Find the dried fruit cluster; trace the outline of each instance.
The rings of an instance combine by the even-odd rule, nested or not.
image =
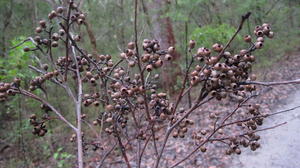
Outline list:
[[[34,135],[38,135],[38,136],[42,137],[47,133],[46,124],[45,126],[45,121],[43,120],[39,122],[38,120],[37,122],[37,116],[34,114],[33,113],[30,117],[30,123],[34,128],[32,132]]]
[[[264,116],[259,112],[259,105],[253,105],[247,106],[248,112],[243,115],[236,114],[237,109],[245,108],[244,104],[255,94],[256,85],[246,83],[256,79],[255,74],[251,74],[251,69],[255,60],[254,51],[263,47],[266,37],[272,38],[274,35],[269,24],[264,24],[255,28],[256,42],[252,41],[251,35],[244,36],[244,41],[250,45],[248,49],[243,49],[234,54],[228,51],[231,40],[225,46],[217,43],[210,48],[201,47],[194,51],[197,41],[191,40],[189,44],[189,50],[192,55],[190,64],[186,71],[180,91],[175,101],[161,89],[158,80],[160,76],[155,72],[164,65],[165,61],[172,61],[176,51],[174,47],[162,49],[158,41],[146,39],[140,44],[135,36],[135,42],[129,42],[126,49],[119,54],[119,60],[115,61],[116,56],[90,52],[80,47],[81,37],[72,31],[86,22],[85,14],[79,10],[74,2],[70,0],[69,7],[59,7],[48,14],[49,21],[41,20],[35,31],[37,35],[33,39],[36,48],[25,47],[24,51],[39,51],[46,56],[38,62],[48,62],[31,68],[41,74],[30,81],[30,88],[22,89],[21,84],[21,79],[16,78],[12,83],[0,83],[0,101],[8,100],[8,95],[21,94],[39,101],[43,104],[41,108],[46,111],[47,117],[38,123],[36,115],[30,116],[30,122],[34,127],[34,134],[41,136],[46,134],[45,122],[52,119],[48,115],[56,114],[57,117],[73,129],[76,134],[71,135],[70,142],[77,141],[78,151],[78,164],[83,168],[83,151],[87,149],[88,144],[99,150],[99,139],[106,137],[101,130],[117,140],[126,164],[130,165],[124,145],[129,136],[132,142],[141,144],[140,140],[144,140],[144,148],[138,148],[136,153],[141,154],[138,158],[142,158],[143,152],[148,144],[149,140],[153,141],[153,147],[158,154],[155,167],[158,167],[166,144],[170,135],[182,138],[189,136],[193,138],[201,151],[206,152],[205,143],[212,141],[226,141],[229,147],[227,154],[235,153],[240,154],[240,146],[250,147],[253,151],[259,147],[259,136],[255,135],[255,131],[259,125],[262,125]],[[199,132],[190,133],[190,128],[197,124],[189,118],[190,114],[212,99],[222,100],[229,97],[234,97],[238,99],[238,108],[229,114],[214,113],[209,116],[215,124],[215,128],[201,128]],[[34,90],[44,88],[47,80],[64,89],[75,105],[77,127],[67,120],[58,109],[50,105],[50,103],[34,94]],[[97,138],[89,142],[83,139],[82,119],[88,123],[91,119],[94,126],[89,124],[89,128],[96,129]],[[228,125],[239,125],[241,131],[246,133],[229,138],[223,137],[223,131]],[[183,98],[189,91],[194,91],[197,96],[191,107],[185,107]],[[82,113],[82,106],[87,108],[92,106],[97,107],[98,118],[91,118],[88,114]],[[64,50],[66,54],[53,55],[57,49]],[[233,115],[240,115],[239,120],[235,121],[230,120]],[[241,28],[243,23],[251,14],[242,17]],[[58,21],[58,28],[52,25],[54,21]],[[161,150],[157,149],[157,144],[161,144]],[[139,46],[141,46],[143,53],[139,53]],[[186,108],[178,108],[182,105]]]
[[[211,49],[204,47],[198,48],[196,54],[194,54],[194,58],[200,62],[196,64],[194,70],[190,74],[190,82],[193,87],[201,83],[204,83],[206,90],[211,93],[212,96],[219,100],[226,98],[229,93],[234,94],[238,96],[243,96],[247,93],[250,92],[250,93],[256,89],[254,85],[240,85],[245,81],[249,80],[250,81],[256,80],[256,74],[250,74],[252,66],[255,60],[255,56],[251,54],[257,49],[262,48],[264,41],[265,36],[272,38],[275,34],[269,30],[271,30],[270,25],[265,23],[261,26],[257,26],[255,29],[256,41],[255,43],[252,42],[250,34],[245,36],[245,42],[250,43],[250,47],[247,49],[243,49],[238,52],[240,53],[233,54],[228,51],[225,51],[223,45],[217,43],[212,46]],[[191,40],[190,43],[190,51],[195,47],[195,41]],[[216,56],[212,56],[213,52],[217,54]]]

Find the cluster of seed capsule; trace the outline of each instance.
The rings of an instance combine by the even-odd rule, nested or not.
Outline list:
[[[271,29],[268,24],[263,24],[262,26],[258,26],[255,28],[256,42],[252,42],[250,34],[244,37],[245,42],[250,43],[250,48],[241,50],[236,54],[232,54],[228,51],[224,51],[224,46],[217,43],[212,46],[212,50],[208,48],[203,47],[199,48],[193,57],[201,63],[197,64],[194,69],[190,74],[190,82],[192,86],[196,86],[200,83],[205,81],[205,86],[206,90],[210,92],[212,96],[219,100],[226,98],[229,92],[235,94],[239,96],[243,96],[246,92],[250,92],[256,89],[254,85],[239,85],[243,82],[249,80],[255,80],[256,78],[255,74],[250,74],[253,62],[255,61],[255,56],[251,54],[254,50],[262,48],[264,40],[264,36],[271,38],[274,36],[274,33],[270,31]],[[191,40],[190,43],[190,49],[193,49],[195,46],[195,41]],[[212,56],[212,53],[216,53],[218,56]]]
[[[161,52],[159,43],[157,40],[153,40],[145,39],[143,42],[142,46],[143,46],[144,53],[141,58],[141,60],[144,64],[148,64],[146,65],[146,69],[149,73],[150,72],[154,69],[160,68],[163,64],[164,61],[162,60],[168,61],[172,60],[173,57],[175,53],[175,49],[174,47],[170,47],[166,50],[168,51],[162,51]]]
[[[184,138],[186,135],[188,131],[188,127],[192,126],[193,124],[194,126],[194,121],[189,119],[185,119],[184,121],[180,122],[181,123],[177,126],[179,127],[176,127],[172,135],[174,138],[181,137],[179,138]]]
[[[183,138],[185,137],[188,131],[189,127],[192,127],[194,125],[194,121],[190,119],[186,118],[184,118],[178,125],[177,127],[176,125],[174,132],[173,130],[172,136],[175,138],[179,138],[177,137]],[[171,113],[168,113],[168,116],[167,116],[171,123],[172,124],[174,124],[179,121],[177,120],[180,118],[182,118],[182,116],[185,112],[184,108],[180,108],[178,113],[176,113],[172,114],[173,109],[174,110],[172,105],[170,105],[169,108]]]
[[[253,151],[254,151],[260,147],[260,143],[258,141],[260,140],[260,136],[255,134],[251,132],[250,132],[243,137],[231,137],[229,140],[228,144],[228,148],[225,152],[225,154],[229,155],[234,154],[241,154],[241,147],[248,148],[248,147]],[[248,138],[245,138],[246,137]]]
[[[149,82],[160,77],[156,74],[148,78],[151,79],[144,84],[146,85],[142,85],[142,79],[139,73],[132,73],[122,67],[116,67],[112,70],[111,68],[113,64],[107,66],[107,73],[111,74],[112,79],[108,86],[109,86],[107,92],[110,99],[111,103],[105,105],[104,122],[107,127],[105,130],[109,134],[113,133],[115,123],[120,124],[121,128],[126,127],[128,118],[127,115],[130,110],[135,107],[138,109],[144,109],[145,98],[143,94],[149,91],[151,92],[150,101],[149,105],[150,105],[151,114],[163,120],[167,119],[166,115],[170,115],[170,104],[167,98],[166,93],[156,93],[157,85],[153,82]],[[123,53],[119,54],[122,59],[127,61],[129,68],[134,67],[138,60],[136,59],[140,59],[144,66],[144,69],[149,72],[154,68],[158,68],[162,66],[163,62],[162,57],[167,55],[167,53],[161,53],[158,41],[154,40],[149,40],[145,39],[143,43],[143,48],[145,52],[140,58],[136,58],[136,52],[135,48],[136,46],[134,42],[129,42],[126,49]],[[95,77],[92,72],[88,71],[86,73],[86,78],[90,79]],[[90,104],[96,99],[87,99],[88,103],[86,104]],[[99,119],[93,122],[99,125]],[[106,60],[104,55],[101,60]],[[173,52],[170,48],[170,53]]]
[[[9,89],[11,88],[11,84],[9,83],[2,83],[1,81],[0,86],[0,102],[6,101],[8,99],[9,93]]]
[[[156,93],[156,90],[152,89],[153,93],[151,95],[151,101],[149,103],[151,109],[153,109],[153,116],[155,116],[162,120],[164,120],[168,119],[168,116],[172,114],[172,110],[173,110],[172,106],[167,98],[167,94],[162,92],[158,93]]]
[[[34,114],[33,113],[30,117],[30,125],[32,125],[34,127],[32,132],[33,134],[38,136],[43,137],[47,132],[46,126],[44,121],[39,121],[37,120],[37,116]]]
[[[107,54],[108,55],[96,55],[96,57],[95,57],[91,54],[87,54],[87,57],[83,56],[78,56],[76,57],[78,65],[78,68],[80,72],[84,72],[85,70],[84,78],[81,80],[85,83],[87,83],[87,82],[91,84],[91,86],[97,86],[97,80],[101,78],[106,77],[111,70],[114,65],[113,61],[111,60],[112,56]],[[61,61],[62,59],[62,64],[60,64],[61,68],[64,68],[65,64],[66,64],[70,65],[72,69],[76,69],[76,62],[71,59],[66,62],[66,58],[62,56]],[[95,68],[91,62],[94,62],[98,67],[98,65],[102,65],[103,66],[99,69]],[[77,77],[76,73],[74,73],[72,78],[76,79]]]
[[[56,70],[52,72],[48,72],[40,76],[35,77],[35,78],[30,81],[30,85],[29,90],[32,91],[33,91],[38,88],[42,86],[42,84],[48,80],[52,79],[53,77],[57,77],[59,74],[60,73]]]
[[[62,40],[63,37],[66,36],[65,28],[60,28],[57,32],[53,32],[53,27],[48,25],[47,21],[43,19],[39,21],[39,25],[35,28],[35,32],[37,35],[33,38],[37,45],[38,46],[44,46],[48,48],[51,47],[55,48],[59,46],[59,40]],[[75,12],[70,12],[69,24],[71,25],[75,23],[79,25],[83,24],[85,20],[85,15],[77,10],[77,5],[71,1],[70,4],[70,10],[73,11],[77,11]],[[62,19],[67,20],[66,11],[68,10],[64,7],[57,7],[57,9],[52,11],[48,14],[48,18],[50,21],[56,18],[58,19]],[[80,41],[81,39],[82,38],[78,35],[74,35],[74,37],[73,37],[75,41]],[[24,49],[25,53],[34,49],[28,48],[30,47],[25,47]]]
[[[252,52],[263,47],[265,37],[273,38],[274,34],[271,30],[270,25],[265,23],[265,24],[255,27],[254,33],[256,37],[256,41],[253,42],[250,35],[244,36],[244,41],[250,44],[250,48],[241,50],[236,54],[232,54],[224,49],[224,46],[220,44],[214,44],[211,49],[203,47],[199,48],[193,58],[199,62],[190,74],[190,82],[193,87],[200,83],[205,86],[206,91],[210,93],[210,95],[219,100],[223,99],[230,95],[234,94],[241,103],[246,97],[250,96],[252,92],[256,90],[255,85],[247,84],[243,84],[243,82],[256,80],[256,74],[250,74],[252,65],[255,61],[255,57]],[[261,137],[255,134],[257,127],[263,124],[263,116],[259,109],[260,108],[259,104],[246,105],[246,112],[241,113],[242,119],[246,116],[252,119],[237,124],[242,130],[248,132],[248,134],[231,138],[227,142],[229,147],[225,154],[241,154],[241,150],[240,147],[248,147],[253,151],[260,147],[258,141]],[[198,132],[194,132],[191,137],[199,144],[202,142],[203,138],[207,134],[208,130],[201,130]],[[195,40],[191,40],[189,44],[190,51],[195,48],[196,44]],[[220,114],[212,113],[208,116],[212,119],[214,119]],[[206,152],[206,147],[203,146],[199,149],[203,152]],[[223,130],[219,129],[216,133],[223,134]],[[214,52],[218,56],[212,56]],[[175,137],[179,134],[175,131]]]
[[[263,118],[260,111],[260,105],[258,104],[253,104],[249,105],[249,106],[247,110],[248,110],[248,116],[252,116],[254,118],[244,123],[239,124],[240,126],[244,126],[251,130],[256,130],[259,125],[260,127],[263,123],[264,116]]]
[[[93,94],[84,94],[83,99],[83,105],[87,107],[87,106],[94,105],[96,107],[98,107],[100,104],[99,97],[100,99],[100,94],[97,92]]]
[[[245,111],[242,111],[241,114],[243,116],[247,116],[252,119],[249,120],[245,122],[241,122],[237,123],[237,127],[238,125],[242,130],[247,132],[248,133],[243,136],[237,136],[230,138],[228,143],[229,148],[225,151],[227,155],[234,154],[241,154],[241,150],[240,147],[245,147],[245,148],[249,147],[252,151],[254,151],[261,146],[260,145],[258,141],[260,140],[260,136],[256,134],[254,132],[257,128],[263,124],[264,117],[260,111],[260,105],[258,104],[251,104],[246,107]]]
[[[8,83],[0,82],[0,102],[8,101],[7,100],[9,96],[14,96],[15,94],[15,92],[11,89],[19,88],[21,83],[21,79],[19,78],[14,78],[13,82],[12,83]]]

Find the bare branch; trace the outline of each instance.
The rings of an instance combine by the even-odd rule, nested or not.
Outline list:
[[[249,81],[241,82],[240,85],[245,85],[252,84],[266,86],[274,86],[279,85],[294,84],[300,84],[300,79],[297,79],[293,80],[286,81],[274,82],[263,82],[253,81]]]
[[[66,119],[57,109],[50,104],[50,103],[34,94],[22,89],[18,88],[19,89],[13,89],[12,91],[15,93],[21,94],[28,97],[32,98],[48,106],[59,118],[61,120],[64,122],[70,127],[74,130],[77,131],[77,128]]]

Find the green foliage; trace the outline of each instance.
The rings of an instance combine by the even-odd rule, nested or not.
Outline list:
[[[75,156],[69,153],[65,152],[63,152],[63,148],[61,147],[60,146],[54,154],[53,153],[53,158],[55,159],[57,163],[57,167],[60,168],[66,167],[70,167],[72,165],[67,161],[70,159],[75,157]]]
[[[225,44],[232,36],[235,32],[235,28],[227,24],[222,24],[220,25],[215,25],[217,26],[209,25],[194,29],[194,30],[191,34],[190,40],[191,39],[196,40],[199,46],[210,47],[215,43]],[[241,36],[237,36],[237,40],[241,40]]]
[[[8,81],[15,77],[26,78],[28,78],[32,76],[29,69],[28,70],[28,65],[34,63],[30,57],[30,53],[27,53],[23,51],[23,47],[26,46],[30,47],[34,47],[30,40],[24,43],[24,44],[17,47],[9,51],[7,56],[6,59],[0,59],[0,68],[1,66],[0,73],[0,80],[3,81]],[[21,36],[21,37],[15,39],[11,41],[11,46],[16,46],[21,43],[25,40],[25,37]]]
[[[178,0],[175,4],[168,9],[168,13],[167,11],[162,17],[169,17],[173,20],[176,21],[185,21],[183,22],[189,21],[191,16],[196,10],[201,10],[201,8],[199,9],[198,6],[203,4],[209,1],[207,0]]]

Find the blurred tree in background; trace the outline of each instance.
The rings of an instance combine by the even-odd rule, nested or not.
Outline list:
[[[264,50],[257,53],[259,61],[255,68],[266,68],[283,56],[299,49],[300,35],[300,0],[294,0],[140,0],[138,21],[139,39],[154,38],[161,42],[162,48],[175,45],[178,52],[174,62],[164,66],[162,86],[169,88],[169,92],[176,93],[176,83],[181,80],[181,67],[186,66],[185,61],[186,45],[176,46],[176,44],[185,44],[191,39],[198,41],[197,47],[203,46],[210,47],[214,42],[224,43],[232,36],[242,14],[246,11],[252,11],[251,19],[246,23],[246,27],[241,34],[248,34],[254,26],[268,21],[277,33],[271,43],[267,43]],[[49,167],[68,167],[67,162],[72,159],[75,152],[71,144],[65,144],[70,135],[63,134],[65,127],[57,127],[54,122],[50,127],[48,136],[37,138],[32,136],[28,120],[24,117],[32,113],[39,113],[39,103],[29,102],[18,97],[8,104],[0,102],[0,167],[17,167],[21,165],[35,167],[45,167],[45,165],[52,165]],[[31,44],[27,42],[17,46],[28,37],[33,36],[32,31],[36,26],[38,21],[49,12],[51,8],[66,2],[68,0],[0,0],[0,80],[10,80],[14,75],[25,79],[36,75],[27,69],[27,64],[35,64],[30,57],[35,57],[23,52],[22,48]],[[113,59],[117,57],[120,52],[129,43],[125,39],[134,39],[133,23],[134,19],[133,10],[134,6],[132,0],[77,0],[87,14],[87,22],[80,32],[87,35],[82,43],[87,48],[97,53],[112,53]],[[65,97],[55,96],[60,90],[54,90],[49,84],[51,97],[61,111],[70,111],[71,107]],[[242,48],[243,43],[234,43],[229,49],[233,51],[237,48]],[[50,138],[55,134],[59,141],[54,141]]]

